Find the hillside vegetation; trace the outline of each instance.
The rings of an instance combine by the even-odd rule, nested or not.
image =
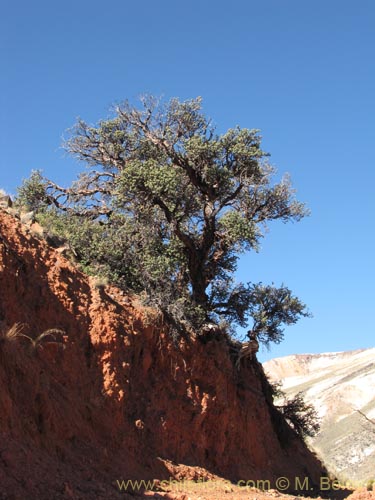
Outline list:
[[[244,359],[238,368],[229,342],[220,335],[194,336],[176,341],[169,335],[168,326],[156,310],[141,307],[137,298],[85,275],[62,256],[60,249],[53,249],[38,236],[38,226],[23,224],[0,209],[0,326],[2,335],[0,345],[0,407],[1,443],[0,490],[4,498],[49,500],[72,498],[97,499],[126,498],[124,493],[119,493],[116,479],[210,478],[215,474],[230,480],[267,479],[273,486],[277,477],[309,476],[312,487],[319,487],[320,477],[326,473],[321,464],[273,407],[271,394],[261,366],[255,359]]]

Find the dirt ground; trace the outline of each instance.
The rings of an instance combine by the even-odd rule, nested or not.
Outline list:
[[[127,493],[130,494],[129,498],[141,498],[173,500],[264,500],[298,500],[299,498],[319,500],[325,499],[336,500],[375,500],[375,487],[371,492],[364,488],[347,488],[336,482],[330,484],[332,488],[328,489],[327,478],[322,478],[321,487],[321,492],[316,494],[307,492],[309,484],[297,481],[295,494],[288,494],[278,490],[269,488],[266,484],[261,488],[255,487],[254,482],[250,481],[246,485],[244,481],[239,485],[214,475],[203,469],[181,466],[174,473],[174,477],[179,478],[166,481],[154,480],[148,490],[141,490],[144,485],[128,482],[118,483],[119,491],[128,499]],[[279,489],[287,488],[288,479],[280,478]]]
[[[256,488],[250,487],[240,487],[223,480],[219,479],[202,483],[196,483],[190,482],[189,484],[173,485],[169,488],[165,486],[161,485],[161,491],[147,491],[143,493],[143,498],[173,500],[245,500],[271,500],[275,499],[282,500],[295,500],[302,498],[320,500],[323,498],[342,500],[346,498],[349,500],[375,500],[375,491],[367,491],[364,487],[363,489],[351,490],[341,488],[335,491],[331,491],[327,494],[321,493],[322,496],[310,497],[305,497],[301,495],[293,495],[285,494],[273,489],[266,491],[262,491]]]

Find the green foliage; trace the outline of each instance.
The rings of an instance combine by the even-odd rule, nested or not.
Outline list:
[[[297,393],[293,398],[287,398],[284,391],[283,392],[281,382],[273,382],[268,381],[268,386],[274,401],[279,402],[275,406],[282,414],[298,435],[304,438],[316,436],[320,429],[320,423],[319,418],[315,409],[312,405],[305,402],[303,396],[302,392]]]
[[[279,380],[278,382],[273,382],[273,383],[268,380],[269,389],[270,389],[273,400],[285,397],[285,394],[282,390],[282,384]]]
[[[146,292],[146,302],[160,307],[171,321],[185,329],[199,328],[206,322],[229,323],[246,326],[252,317],[253,330],[265,343],[282,339],[282,324],[293,324],[305,311],[305,306],[284,287],[279,288],[237,283],[233,279],[239,255],[244,251],[257,250],[268,221],[298,221],[307,214],[304,206],[294,199],[294,194],[287,177],[278,182],[273,182],[274,170],[267,161],[268,154],[261,149],[261,138],[258,130],[234,128],[220,135],[201,112],[201,98],[181,102],[175,98],[165,104],[149,97],[143,99],[141,110],[125,102],[115,108],[113,117],[94,126],[79,120],[66,144],[67,150],[90,167],[68,188],[63,188],[34,174],[28,183],[21,188],[19,197],[43,214],[44,221],[67,239],[87,271],[106,276],[122,287]]]
[[[251,317],[253,321],[253,326],[252,331],[257,335],[258,339],[267,345],[270,342],[280,343],[283,337],[283,324],[288,325],[295,324],[301,315],[306,317],[310,315],[306,310],[306,306],[295,296],[293,296],[290,290],[284,286],[277,288],[273,286],[260,284],[250,286],[250,299],[247,312]]]
[[[41,212],[49,203],[48,197],[46,191],[47,184],[42,175],[40,170],[33,170],[29,179],[24,180],[21,186],[17,190],[17,196],[15,205],[26,211],[37,211]]]
[[[313,406],[304,401],[302,393],[300,392],[290,399],[286,399],[282,405],[277,407],[294,429],[296,433],[302,437],[312,437],[316,435],[320,428],[319,418],[316,411]]]

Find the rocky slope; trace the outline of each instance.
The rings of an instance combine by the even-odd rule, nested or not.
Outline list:
[[[375,478],[375,348],[347,352],[329,353],[314,355],[295,355],[271,360],[263,365],[265,370],[274,381],[281,381],[283,390],[290,396],[302,391],[306,400],[314,405],[321,419],[321,431],[311,442],[312,446],[323,459],[330,470],[334,470],[343,480],[349,480],[355,484]],[[374,424],[366,420],[365,416],[374,420]]]
[[[162,318],[153,311],[141,309],[136,300],[113,287],[98,285],[74,267],[56,250],[37,238],[38,228],[27,228],[4,211],[0,211],[0,493],[2,499],[97,499],[128,498],[118,491],[117,480],[183,477],[197,478],[217,474],[230,480],[267,479],[272,481],[279,476],[309,476],[312,484],[317,484],[323,471],[316,458],[275,413],[269,397],[262,367],[256,361],[244,363],[238,371],[224,339],[211,338],[172,342]],[[9,328],[18,323],[25,325],[13,337],[9,335]],[[51,335],[39,336],[50,328],[60,330]]]

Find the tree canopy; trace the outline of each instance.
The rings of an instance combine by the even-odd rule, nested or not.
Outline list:
[[[305,306],[288,288],[252,283],[236,283],[233,276],[241,253],[257,249],[268,223],[275,220],[298,221],[308,213],[303,204],[296,200],[288,176],[274,182],[275,171],[268,161],[268,154],[262,150],[259,131],[235,127],[220,135],[202,112],[200,98],[181,102],[175,98],[164,104],[152,97],[142,98],[140,108],[134,107],[127,101],[115,107],[113,116],[92,126],[79,119],[65,145],[69,152],[85,163],[88,167],[69,188],[62,187],[34,172],[34,190],[39,201],[39,211],[72,241],[80,258],[89,268],[101,271],[118,284],[146,294],[147,301],[163,309],[174,323],[187,328],[199,328],[207,322],[248,326],[265,342],[282,340],[283,325],[295,323],[301,315],[307,315]],[[28,193],[24,200],[32,200],[35,209],[35,199]],[[43,187],[43,196],[37,188],[38,180]]]

